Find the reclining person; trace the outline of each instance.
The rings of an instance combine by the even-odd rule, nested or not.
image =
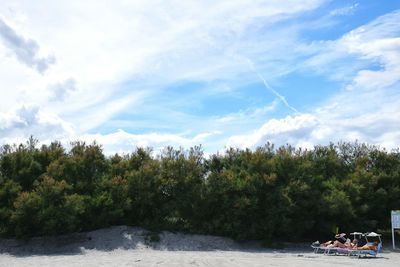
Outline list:
[[[321,247],[334,247],[331,245],[335,244],[335,246],[341,246],[337,244],[339,243],[344,244],[346,241],[345,235],[347,235],[344,233],[340,233],[342,234],[337,234],[335,235],[335,239],[338,239],[334,241],[330,240],[324,243],[320,244]],[[318,244],[320,243],[317,240]]]
[[[320,244],[320,247],[331,248],[353,249],[357,248],[358,239],[353,239],[353,241],[349,240],[351,239],[345,239],[345,234],[343,233],[334,237],[338,240],[332,241],[328,241],[324,243]]]
[[[377,251],[378,247],[378,242],[376,241],[372,243],[368,243],[360,247],[357,247],[357,250],[370,250]]]
[[[337,240],[332,243],[326,245],[327,248],[335,248],[350,249],[355,249],[357,246],[357,239],[355,239],[352,241],[349,239],[348,239],[344,242],[346,243],[342,243],[338,241]]]

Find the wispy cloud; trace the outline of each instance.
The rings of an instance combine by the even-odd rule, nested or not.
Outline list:
[[[258,77],[263,83],[264,86],[271,92],[287,107],[296,113],[299,113],[298,110],[297,110],[287,102],[286,98],[280,94],[274,89],[269,85],[265,79],[256,68],[254,65],[255,64],[248,59],[247,60],[247,61],[250,67],[255,73]]]
[[[241,124],[245,122],[243,121],[247,121],[257,118],[255,119],[260,119],[265,118],[266,115],[276,109],[278,103],[276,99],[270,105],[266,105],[266,106],[254,109],[249,109],[242,111],[234,113],[232,113],[222,116],[215,118],[216,123],[223,123],[221,124],[230,123],[237,123]]]
[[[361,9],[362,3],[330,11],[325,9],[327,1],[318,0],[296,1],[143,1],[103,3],[96,1],[79,1],[57,2],[48,0],[41,4],[47,8],[38,9],[36,3],[26,2],[13,7],[25,20],[15,22],[13,14],[7,16],[7,5],[1,6],[0,37],[5,45],[0,47],[0,71],[6,77],[0,81],[0,92],[10,104],[0,107],[3,125],[1,137],[26,136],[37,133],[44,139],[62,138],[66,141],[75,139],[98,140],[108,151],[125,151],[137,145],[160,147],[165,145],[184,146],[206,143],[214,152],[227,144],[252,147],[269,140],[279,143],[289,142],[302,145],[327,142],[336,138],[351,139],[357,138],[377,143],[394,144],[398,134],[395,126],[383,128],[384,123],[398,123],[389,110],[397,112],[399,60],[399,16],[397,11],[383,16],[336,39],[325,41],[303,36],[311,23],[320,24],[321,17],[339,21]],[[279,83],[294,72],[315,77],[329,78],[337,85],[342,84],[342,91],[331,93],[324,103],[301,103],[301,86],[294,88],[282,88]],[[57,64],[51,65],[51,57],[40,54],[52,50],[57,56]],[[326,23],[324,29],[329,30],[332,24]],[[24,66],[28,66],[38,71],[34,73]],[[316,14],[322,7],[325,14]],[[11,52],[18,61],[7,55]],[[29,111],[21,113],[22,106]]]
[[[351,5],[339,8],[332,10],[329,14],[332,16],[341,16],[350,15],[354,14],[354,13],[356,9],[359,5],[359,3],[356,3]]]
[[[25,3],[15,8],[26,16],[24,29],[30,29],[28,36],[40,36],[40,42],[46,45],[47,50],[52,51],[57,55],[57,62],[41,81],[34,77],[34,87],[54,88],[43,93],[42,98],[53,101],[56,97],[68,99],[64,106],[40,100],[39,105],[51,107],[54,113],[66,115],[68,120],[77,125],[85,125],[83,131],[95,128],[120,113],[130,111],[125,107],[134,106],[136,110],[145,110],[141,105],[160,106],[166,105],[158,99],[167,91],[170,86],[179,82],[192,81],[211,82],[219,80],[224,81],[234,90],[254,79],[254,74],[250,73],[248,67],[232,59],[231,53],[241,54],[252,59],[268,81],[279,76],[296,56],[294,51],[285,59],[277,53],[265,53],[266,51],[287,50],[287,47],[296,45],[291,38],[291,33],[271,30],[267,36],[261,26],[274,28],[275,24],[316,8],[324,1],[320,0],[308,0],[301,3],[294,1],[279,2],[258,1],[254,2],[242,1],[228,2],[224,1],[208,2],[188,1],[171,4],[167,2],[138,1],[130,3],[115,3],[105,6],[95,1],[54,3],[50,0],[44,3],[52,13],[37,9],[33,4]],[[26,64],[35,64],[38,57],[38,45],[36,41],[28,40],[9,27],[14,37],[30,56],[25,60]],[[74,91],[62,89],[66,77],[71,77],[80,88]],[[38,93],[29,91],[29,98]],[[13,48],[17,47],[16,42],[10,42]],[[278,59],[284,64],[273,64]],[[129,86],[122,86],[128,81],[132,81]],[[283,95],[278,95],[282,101],[286,101]],[[68,14],[81,14],[72,18]],[[144,95],[145,90],[146,99],[137,99]],[[45,24],[44,21],[52,21],[51,25]],[[136,116],[149,116],[143,113]],[[113,106],[122,108],[103,108]],[[89,129],[86,125],[90,125],[94,128]],[[271,37],[277,41],[271,42]],[[124,105],[120,105],[123,98]]]
[[[271,119],[250,134],[233,136],[228,141],[229,146],[249,147],[253,148],[268,141],[281,145],[288,142],[295,145],[308,147],[317,144],[324,144],[341,140],[350,141],[358,140],[364,142],[380,145],[387,148],[399,147],[400,127],[399,107],[400,95],[400,12],[396,11],[379,18],[346,34],[338,40],[329,42],[330,46],[326,52],[321,53],[316,57],[324,59],[321,67],[327,68],[331,66],[330,63],[345,53],[354,55],[353,61],[368,61],[373,64],[380,63],[380,69],[363,69],[353,72],[348,72],[353,74],[341,92],[326,100],[323,105],[318,106],[310,113],[295,115],[280,119]],[[343,67],[352,63],[348,62]]]
[[[398,39],[400,35],[399,24],[397,21],[400,16],[400,11],[395,11],[383,16],[382,16],[367,24],[357,28],[347,33],[337,40],[331,41],[322,41],[312,45],[317,47],[315,55],[306,61],[305,66],[309,67],[315,72],[331,77],[332,79],[346,81],[353,79],[355,71],[363,71],[373,64],[380,69],[376,73],[382,70],[388,71],[390,69],[394,70],[399,67],[398,50]],[[379,78],[377,81],[382,82]]]

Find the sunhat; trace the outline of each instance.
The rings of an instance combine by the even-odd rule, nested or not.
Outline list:
[[[341,234],[337,234],[336,233],[335,238],[339,239],[337,238],[342,238],[347,235],[344,233],[339,233]]]

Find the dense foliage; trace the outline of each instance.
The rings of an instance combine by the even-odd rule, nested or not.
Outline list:
[[[68,152],[58,141],[37,148],[37,141],[31,137],[26,144],[3,146],[0,152],[0,236],[23,238],[40,235],[53,235],[123,224],[144,226],[153,229],[166,229],[229,236],[237,239],[288,240],[330,234],[337,228],[348,231],[367,231],[390,228],[390,210],[400,209],[400,150],[389,152],[365,144],[351,143],[315,147],[311,150],[296,149],[290,146],[275,148],[270,144],[251,150],[228,149],[225,153],[212,155],[206,159],[200,146],[189,150],[166,148],[157,156],[152,156],[151,149],[138,148],[130,154],[106,157],[98,144],[72,143]]]

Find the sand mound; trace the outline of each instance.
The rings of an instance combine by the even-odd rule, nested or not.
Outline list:
[[[0,239],[0,253],[7,253],[15,255],[33,254],[74,254],[85,253],[86,250],[94,250],[109,251],[117,249],[153,250],[190,251],[201,251],[224,250],[229,251],[243,249],[243,246],[232,240],[227,238],[213,236],[195,235],[190,235],[179,233],[173,233],[165,231],[159,234],[160,240],[157,242],[150,242],[148,237],[150,232],[142,228],[136,227],[120,226],[110,227],[111,228],[102,229],[84,233],[79,233],[54,237],[37,237],[27,241],[8,239]]]

